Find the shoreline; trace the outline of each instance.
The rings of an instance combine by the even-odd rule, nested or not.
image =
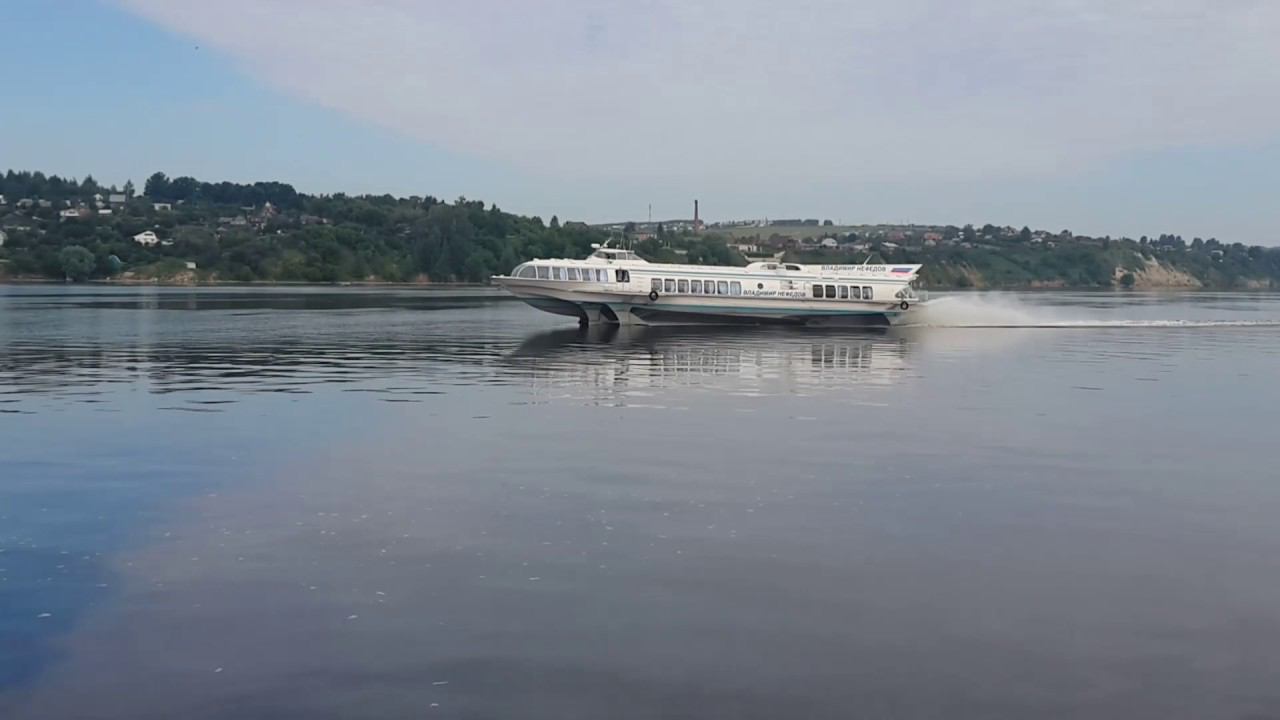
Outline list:
[[[89,280],[81,282],[60,281],[46,278],[24,278],[0,277],[0,286],[114,287],[213,288],[315,288],[338,289],[342,288],[416,290],[500,290],[499,286],[486,283],[353,281],[320,282],[298,281],[222,281],[180,282],[160,280]],[[1234,287],[1190,286],[1179,284],[1147,285],[1134,288],[1059,285],[1055,286],[1035,285],[1014,285],[999,287],[931,287],[925,289],[930,292],[963,293],[1012,292],[1034,293],[1077,292],[1132,293],[1137,294],[1175,292],[1198,293],[1276,293],[1277,289],[1262,287]]]
[[[219,287],[303,287],[330,288],[353,287],[411,289],[476,289],[497,288],[493,285],[480,283],[442,283],[359,281],[321,282],[297,281],[222,281],[178,282],[159,280],[88,280],[80,282],[73,282],[42,278],[8,278],[0,278],[0,286],[20,286],[41,285],[79,287],[157,287],[180,288]]]

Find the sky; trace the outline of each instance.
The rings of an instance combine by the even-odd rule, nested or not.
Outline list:
[[[579,0],[363,0],[4,0],[0,21],[0,55],[8,68],[0,110],[0,165],[120,183],[159,171],[211,180],[281,180],[307,191],[480,198],[510,211],[594,222],[654,218],[690,217],[697,197],[705,220],[811,217],[846,223],[988,223],[1113,236],[1171,233],[1266,245],[1280,244],[1280,42],[1280,4],[1271,0]]]

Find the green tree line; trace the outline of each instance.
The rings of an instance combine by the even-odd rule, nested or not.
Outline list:
[[[185,274],[188,279],[214,281],[295,281],[482,282],[534,257],[584,257],[594,244],[613,239],[606,231],[579,223],[516,215],[465,197],[448,203],[431,196],[306,194],[282,182],[208,182],[156,172],[144,182],[143,195],[134,196],[132,185],[103,187],[90,176],[80,180],[36,172],[10,170],[0,176],[0,231],[6,236],[0,250],[0,276],[80,280],[128,277],[143,279]],[[789,260],[815,263],[860,262],[870,257],[892,263],[923,262],[923,280],[931,287],[1126,287],[1146,282],[1146,272],[1157,263],[1208,287],[1280,287],[1280,250],[1165,234],[1136,240],[1078,237],[1066,231],[1051,235],[989,225],[939,228],[942,242],[926,243],[922,232],[893,243],[847,234],[838,249],[783,248]],[[636,240],[631,245],[649,261],[742,266],[747,260],[717,233],[674,233],[658,225],[656,236]],[[133,242],[134,235],[151,230],[163,242],[150,246]],[[98,198],[123,193],[127,202],[109,205]],[[847,250],[853,240],[871,244],[866,251]]]
[[[194,262],[198,279],[229,281],[381,281],[482,282],[534,257],[584,257],[594,244],[609,241],[609,233],[582,224],[514,215],[482,202],[460,198],[451,204],[432,197],[317,195],[300,193],[284,182],[213,183],[155,173],[144,182],[144,196],[132,197],[124,204],[99,209],[92,197],[102,189],[90,178],[80,181],[34,172],[10,171],[0,178],[0,192],[9,202],[0,212],[8,238],[0,253],[7,275],[79,280],[112,278],[126,272],[140,278],[169,275],[186,270],[186,262]],[[690,262],[720,262],[735,259],[722,241],[682,241]],[[53,200],[52,206],[17,209],[15,205],[21,198]],[[150,230],[163,242],[149,247],[133,241],[134,235]],[[78,218],[62,218],[61,210],[82,208]],[[668,257],[670,249],[654,246],[654,256]]]

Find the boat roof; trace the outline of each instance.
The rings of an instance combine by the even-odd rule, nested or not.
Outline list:
[[[804,264],[776,261],[761,261],[749,263],[746,267],[663,263],[651,263],[641,258],[632,251],[610,248],[598,248],[587,259],[534,259],[529,264],[560,264],[572,266],[593,266],[602,264],[633,269],[651,274],[666,272],[679,273],[720,273],[731,272],[737,274],[779,276],[793,276],[811,278],[832,278],[853,276],[861,278],[882,278],[887,280],[908,281],[917,275],[923,265],[906,263],[896,264]]]

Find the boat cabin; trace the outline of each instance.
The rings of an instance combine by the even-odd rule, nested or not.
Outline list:
[[[512,273],[514,279],[563,282],[589,292],[617,293],[658,297],[719,295],[777,299],[832,301],[854,303],[876,303],[918,300],[914,287],[918,266],[850,265],[817,266],[775,261],[752,262],[745,267],[729,267],[649,263],[630,250],[599,246],[585,259],[537,259],[519,265]]]

